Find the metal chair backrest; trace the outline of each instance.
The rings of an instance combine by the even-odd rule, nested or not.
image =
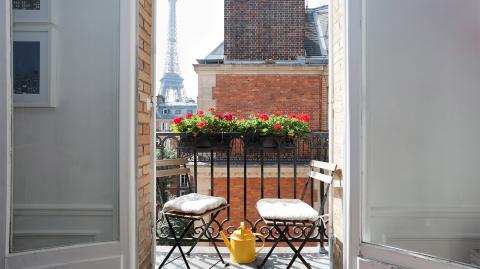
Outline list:
[[[321,182],[321,184],[324,183],[328,184],[324,194],[322,192],[322,201],[319,212],[323,213],[324,207],[326,202],[330,187],[333,181],[333,176],[337,168],[337,164],[325,162],[314,160],[310,161],[310,167],[309,178],[306,180],[301,197],[301,200],[304,200],[308,186],[312,180],[317,180]]]
[[[188,160],[183,158],[179,159],[171,159],[157,160],[156,163],[157,192],[159,192],[160,202],[162,208],[164,204],[162,194],[161,185],[159,181],[161,177],[176,177],[176,195],[181,196],[180,190],[185,190],[192,193],[192,188],[190,180],[190,168],[187,167]],[[182,184],[181,179],[182,175],[186,184]]]

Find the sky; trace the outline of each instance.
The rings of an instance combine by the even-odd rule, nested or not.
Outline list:
[[[197,59],[202,59],[207,55],[223,41],[223,28],[224,24],[223,15],[224,0],[177,0],[177,36],[179,61],[181,73],[184,79],[184,86],[188,96],[196,100],[198,84],[197,83],[197,76],[193,68],[193,64],[195,64]],[[165,64],[165,57],[167,44],[169,3],[169,0],[157,0],[156,43],[156,69],[157,91],[160,86],[160,80],[162,76]],[[329,0],[308,0],[308,7],[316,7],[322,5],[327,4]]]

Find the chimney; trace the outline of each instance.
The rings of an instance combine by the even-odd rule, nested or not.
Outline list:
[[[225,56],[226,60],[294,60],[305,56],[304,47],[304,34],[305,0],[225,0],[224,17]]]

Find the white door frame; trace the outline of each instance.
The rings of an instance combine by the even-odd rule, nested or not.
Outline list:
[[[48,268],[53,266],[60,268],[67,265],[71,268],[109,268],[113,266],[117,268],[137,268],[136,239],[136,188],[135,171],[136,149],[135,145],[136,131],[135,124],[136,112],[135,108],[136,100],[136,34],[137,0],[119,0],[120,6],[119,28],[120,32],[119,65],[120,69],[119,82],[119,151],[119,179],[120,237],[118,241],[78,245],[17,253],[9,253],[9,228],[10,217],[11,149],[11,88],[11,1],[2,1],[0,7],[0,140],[0,268]]]
[[[364,68],[365,56],[363,48],[365,43],[365,29],[362,23],[365,19],[364,3],[369,0],[346,0],[345,13],[345,53],[346,63],[345,67],[346,89],[346,101],[345,105],[346,113],[345,170],[345,183],[344,187],[345,207],[344,219],[345,227],[344,258],[344,264],[346,269],[369,268],[387,269],[391,268],[430,269],[471,269],[475,267],[460,263],[449,261],[432,256],[405,250],[362,242],[362,195],[363,181],[362,177],[363,157],[365,152],[363,143],[364,129],[362,118],[364,114],[365,92]]]
[[[9,155],[11,141],[10,137],[11,127],[11,103],[12,95],[6,90],[11,88],[11,37],[11,21],[10,12],[7,12],[10,8],[11,1],[3,1],[0,5],[0,40],[4,40],[0,44],[0,140],[0,215],[0,268],[5,267],[5,256],[9,249],[8,245],[9,225],[8,218],[4,217],[8,214],[10,206],[10,201],[8,191],[10,188],[9,182],[10,174],[10,153]]]

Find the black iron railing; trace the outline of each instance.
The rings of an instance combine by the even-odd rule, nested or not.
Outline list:
[[[191,186],[186,186],[184,178],[177,178],[163,190],[157,189],[161,195],[173,197],[184,194],[187,189],[198,190],[199,165],[209,167],[210,195],[216,195],[216,183],[219,179],[215,178],[215,171],[222,168],[225,172],[226,188],[225,198],[231,206],[224,215],[222,219],[217,218],[212,234],[219,241],[221,240],[218,231],[222,230],[230,234],[236,229],[239,223],[231,223],[232,209],[243,209],[243,219],[253,231],[263,233],[268,241],[272,241],[279,236],[271,227],[266,226],[261,219],[250,219],[252,214],[247,214],[252,209],[247,209],[247,201],[253,197],[265,198],[267,184],[272,183],[270,174],[270,182],[266,181],[265,170],[274,168],[276,172],[276,198],[295,198],[300,197],[301,188],[297,190],[297,185],[304,184],[298,180],[308,181],[306,174],[297,175],[300,166],[305,167],[312,160],[328,161],[328,132],[312,132],[305,138],[294,139],[293,145],[286,146],[266,147],[258,143],[248,143],[245,137],[239,134],[228,134],[229,139],[227,145],[201,146],[195,143],[185,144],[182,140],[186,134],[158,132],[156,137],[157,141],[157,159],[187,158],[193,167],[193,176]],[[243,180],[243,193],[238,193],[238,187],[233,194],[231,187],[232,183],[232,169],[240,169]],[[260,185],[258,189],[249,189],[249,179],[248,172],[254,167],[259,170]],[[318,193],[315,194],[313,183],[308,185],[308,201],[313,207],[315,199],[314,195],[318,195],[319,204],[322,204],[324,186],[320,185]],[[157,221],[157,242],[162,242],[170,236],[160,217]],[[323,223],[316,230],[310,237],[309,241],[323,243],[326,239]],[[302,227],[292,227],[287,233],[295,241],[305,237],[307,230]],[[290,189],[285,191],[281,172],[289,168],[289,179],[294,182],[288,185]],[[164,178],[157,178],[157,186],[165,186]],[[196,229],[192,229],[192,236],[196,235]],[[235,195],[243,198],[235,200]],[[170,192],[165,195],[165,191]]]

